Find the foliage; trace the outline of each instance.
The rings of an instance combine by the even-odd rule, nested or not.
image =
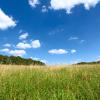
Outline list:
[[[78,65],[87,64],[100,64],[100,61],[96,61],[94,62],[83,62],[77,63]]]
[[[9,56],[6,56],[0,55],[0,64],[6,64],[19,65],[46,65],[44,63],[40,61],[36,61],[31,59],[25,59],[18,56],[17,57],[13,56],[7,57]]]

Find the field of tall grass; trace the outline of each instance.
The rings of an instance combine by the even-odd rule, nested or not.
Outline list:
[[[43,67],[35,66],[24,66],[6,65],[0,65],[0,100],[100,100],[100,65],[76,65],[54,66],[41,66]]]

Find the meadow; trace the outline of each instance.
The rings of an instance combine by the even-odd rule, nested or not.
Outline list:
[[[25,66],[7,65],[0,65],[0,100],[100,100],[100,64],[96,64],[90,65],[86,64],[88,65],[77,65],[51,66]]]

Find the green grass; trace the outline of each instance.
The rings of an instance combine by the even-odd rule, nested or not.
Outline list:
[[[0,100],[100,100],[100,65],[75,65],[67,67],[68,66],[63,67],[57,66],[59,67],[41,67],[35,66],[37,67],[27,66],[8,66],[0,65]]]

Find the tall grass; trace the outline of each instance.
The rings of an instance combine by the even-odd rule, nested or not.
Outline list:
[[[77,66],[77,65],[70,66],[66,66],[60,67],[61,66],[55,67],[44,67],[34,66],[36,67],[30,66],[22,66],[0,65],[0,100],[100,100],[100,65],[81,65]]]

